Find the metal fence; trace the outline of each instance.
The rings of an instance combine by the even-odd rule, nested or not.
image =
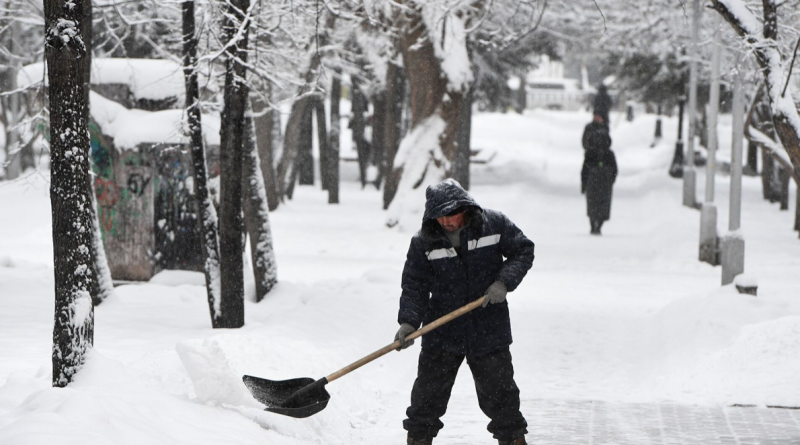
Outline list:
[[[534,89],[528,88],[527,93],[527,108],[531,109],[536,108],[541,108],[570,111],[575,111],[583,108],[587,105],[589,96],[588,93],[581,91],[570,91],[547,89]]]

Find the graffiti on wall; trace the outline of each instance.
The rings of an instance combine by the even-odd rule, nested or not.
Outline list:
[[[108,235],[114,236],[115,226],[115,206],[119,196],[119,192],[115,182],[112,156],[110,150],[110,146],[103,136],[99,128],[93,121],[89,125],[92,166],[95,177],[94,185],[98,208],[98,219],[100,223],[103,240]]]
[[[98,207],[98,218],[100,222],[102,235],[104,240],[106,236],[117,237],[125,237],[126,227],[130,223],[120,224],[119,218],[128,219],[132,218],[136,219],[148,214],[146,210],[150,203],[146,192],[152,181],[152,172],[150,163],[142,153],[135,151],[116,152],[112,142],[102,135],[100,128],[92,121],[89,126],[90,134],[90,142],[93,170],[95,175],[94,184]]]

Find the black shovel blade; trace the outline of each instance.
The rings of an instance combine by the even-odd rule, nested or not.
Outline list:
[[[276,413],[296,418],[305,418],[317,413],[326,407],[331,396],[325,389],[323,385],[303,393],[301,397],[290,398],[303,388],[315,383],[313,378],[300,378],[280,381],[276,381],[245,375],[243,378],[243,382],[255,399],[266,406],[265,410]]]

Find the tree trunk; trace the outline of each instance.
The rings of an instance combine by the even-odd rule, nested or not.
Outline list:
[[[91,195],[90,158],[86,95],[86,48],[82,40],[84,33],[84,4],[64,3],[59,0],[44,0],[46,37],[45,54],[48,67],[51,141],[51,177],[50,188],[54,258],[55,309],[52,357],[52,386],[63,387],[69,384],[85,362],[86,354],[93,344],[94,318],[93,300],[97,297],[98,284],[93,271],[96,259],[93,223],[96,219]]]
[[[758,170],[758,161],[757,163],[758,149],[757,144],[751,141],[748,141],[747,156],[746,169],[749,174],[753,175],[757,174]]]
[[[194,175],[194,192],[197,203],[199,216],[198,221],[201,237],[204,271],[210,315],[213,328],[221,327],[220,322],[221,313],[219,240],[218,236],[217,213],[208,190],[208,180],[206,158],[203,136],[198,81],[196,68],[197,56],[197,39],[195,27],[195,15],[194,0],[190,0],[182,2],[183,26],[183,62],[185,86],[185,104],[187,116]]]
[[[795,181],[796,189],[796,198],[795,219],[794,230],[800,231],[800,182]]]
[[[280,196],[288,195],[288,191],[295,178],[294,174],[295,168],[295,159],[298,155],[298,147],[300,143],[301,133],[301,124],[306,108],[309,104],[309,97],[302,97],[293,104],[287,123],[283,143],[283,152],[277,167],[277,175],[279,191]]]
[[[372,154],[374,163],[377,167],[378,173],[375,179],[374,184],[376,188],[380,189],[380,185],[383,179],[386,175],[386,158],[385,141],[386,107],[386,98],[387,92],[384,90],[374,95],[373,100],[372,135],[371,142]]]
[[[274,166],[274,149],[280,138],[275,138],[276,128],[279,132],[280,126],[280,116],[278,111],[273,109],[270,104],[259,101],[260,109],[254,118],[254,122],[256,129],[256,139],[263,181],[265,185],[268,207],[269,211],[274,211],[279,205],[280,200],[276,180],[276,174]],[[271,95],[272,87],[269,87]]]
[[[329,172],[328,187],[328,200],[329,204],[339,204],[339,180],[340,139],[341,130],[340,109],[341,87],[341,72],[337,70],[334,74],[331,86],[331,96],[330,100],[331,108],[330,116],[329,153],[327,157],[328,162],[326,167]]]
[[[762,149],[762,170],[761,174],[763,199],[773,202],[775,201],[775,193],[772,187],[775,163],[770,154],[767,150]]]
[[[219,229],[220,241],[221,302],[220,327],[237,328],[244,325],[243,252],[242,237],[243,229],[242,206],[242,178],[245,113],[249,99],[249,88],[246,82],[246,72],[249,20],[244,14],[249,8],[249,0],[230,0],[226,12],[223,42],[229,45],[225,51],[227,55],[224,96],[224,106],[221,119],[220,138],[220,225]]]
[[[92,199],[92,203],[94,216],[93,225],[93,235],[96,258],[95,259],[94,272],[97,278],[97,283],[98,287],[92,302],[96,306],[100,304],[114,293],[113,279],[110,270],[104,248],[101,229],[99,224],[98,213],[97,198],[94,192],[94,187],[90,179],[89,185],[90,189],[88,194]]]
[[[280,193],[280,184],[276,169],[278,160],[282,154],[283,144],[283,130],[281,114],[280,110],[274,107],[271,111],[272,130],[270,136],[272,156],[271,164],[274,175],[274,180],[276,191],[276,196],[277,200],[282,202],[282,196]],[[274,104],[277,102],[277,96],[273,88],[270,88],[269,92],[270,102]]]
[[[100,304],[114,293],[113,281],[105,253],[98,216],[97,198],[94,191],[94,184],[90,179],[89,188],[89,196],[91,196],[94,213],[93,229],[94,233],[94,244],[96,256],[94,271],[97,278],[98,289],[93,300],[95,306]],[[86,123],[90,122],[90,104],[92,53],[93,40],[92,19],[92,0],[82,0],[84,9],[83,21],[82,25],[84,30],[83,42],[86,48],[86,55],[83,64],[84,76],[83,80],[85,84],[84,91],[84,99],[86,106]]]
[[[314,179],[313,141],[313,126],[314,104],[317,99],[313,98],[309,104],[305,107],[303,116],[301,123],[298,153],[295,169],[297,170],[299,179],[299,185],[314,185]]]
[[[397,185],[400,178],[394,175],[394,159],[402,137],[402,128],[403,112],[406,98],[405,89],[405,78],[402,67],[390,61],[387,68],[386,93],[385,132],[384,146],[386,153],[385,175],[383,199],[383,209],[387,209],[397,190]]]
[[[779,192],[780,210],[788,210],[789,206],[789,193],[790,185],[792,174],[788,169],[784,168],[780,168],[779,171],[780,188]]]
[[[23,171],[20,134],[19,128],[16,127],[22,117],[20,107],[20,93],[15,93],[2,98],[3,112],[4,115],[2,120],[5,130],[5,164],[3,167],[5,179],[13,180],[19,177]],[[17,69],[13,67],[9,67],[4,73],[3,77],[2,88],[6,91],[15,91],[17,88]],[[6,32],[7,38],[6,47],[9,53],[15,54],[15,44],[16,32],[18,25],[12,22]]]
[[[321,98],[314,101],[314,108],[317,126],[318,143],[319,153],[319,161],[321,185],[323,190],[327,190],[329,181],[329,172],[327,168],[329,155],[327,121],[324,100]]]
[[[268,209],[267,196],[258,154],[255,125],[252,116],[252,109],[248,106],[244,137],[245,146],[244,161],[243,189],[245,193],[243,204],[246,230],[250,238],[251,250],[251,257],[256,287],[256,302],[261,301],[277,282],[277,266],[274,251]]]
[[[401,144],[395,159],[392,176],[399,177],[397,192],[389,208],[387,225],[392,226],[398,224],[403,216],[414,212],[418,204],[403,201],[419,199],[410,191],[430,185],[452,176],[452,170],[458,148],[458,121],[471,77],[465,74],[459,79],[450,79],[443,69],[435,51],[431,36],[445,36],[441,38],[456,38],[457,33],[449,32],[451,27],[464,25],[456,14],[449,14],[442,20],[436,20],[436,29],[428,31],[419,9],[429,7],[417,4],[417,10],[404,11],[402,17],[403,23],[399,43],[410,87],[411,103],[411,129]],[[466,41],[448,43],[449,51],[466,51]],[[397,202],[402,192],[404,198]]]
[[[366,186],[367,182],[367,169],[370,164],[370,151],[369,144],[365,138],[365,119],[364,115],[367,110],[367,100],[360,87],[361,83],[357,77],[353,76],[351,88],[351,119],[350,126],[352,130],[352,134],[353,142],[356,148],[358,158],[359,172],[362,188]]]
[[[471,129],[472,107],[472,88],[465,95],[458,118],[457,137],[457,141],[458,147],[452,170],[452,177],[460,183],[465,190],[469,190],[470,186],[470,166],[471,144]]]
[[[297,183],[298,169],[296,164],[292,168],[285,194],[290,201],[293,197],[294,188]]]

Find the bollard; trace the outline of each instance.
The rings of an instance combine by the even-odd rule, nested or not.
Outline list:
[[[701,222],[700,233],[699,260],[710,264],[714,266],[719,265],[718,240],[716,229],[717,217],[717,208],[712,202],[704,202],[701,207]]]
[[[721,243],[721,253],[722,275],[721,283],[723,286],[732,283],[736,277],[744,272],[744,264],[745,242],[739,232],[731,232],[722,238]]]
[[[750,295],[757,296],[758,285],[757,281],[754,277],[748,276],[745,274],[741,274],[736,276],[734,280],[734,284],[737,290],[741,294],[745,294]]]

